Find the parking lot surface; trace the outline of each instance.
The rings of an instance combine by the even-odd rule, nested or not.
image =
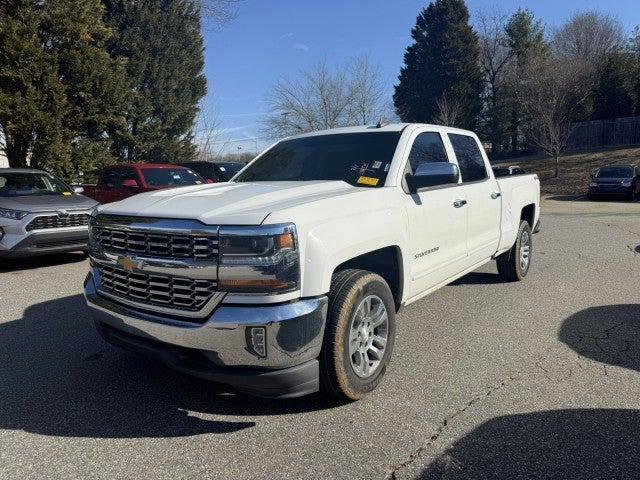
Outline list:
[[[270,401],[238,395],[221,386],[186,377],[103,344],[88,321],[80,289],[89,264],[82,256],[69,255],[2,264],[0,275],[0,479],[45,478],[483,478],[640,478],[640,204],[601,203],[548,201],[543,205],[542,230],[535,238],[533,267],[524,283],[502,283],[492,263],[400,311],[394,359],[381,387],[363,401],[343,405],[317,395],[289,401]]]

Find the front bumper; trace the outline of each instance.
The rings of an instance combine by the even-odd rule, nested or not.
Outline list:
[[[588,193],[592,196],[612,196],[623,195],[628,196],[633,192],[634,188],[633,186],[628,187],[620,186],[613,187],[589,187]]]
[[[88,249],[88,227],[80,227],[78,228],[72,228],[41,230],[30,232],[26,234],[12,232],[10,229],[5,229],[5,234],[0,241],[0,258],[18,258],[31,256],[84,250]]]
[[[271,398],[286,398],[302,396],[319,390],[319,365],[317,359],[321,350],[328,302],[326,296],[277,305],[221,305],[203,322],[195,322],[139,311],[105,298],[97,292],[91,273],[85,282],[85,297],[98,331],[108,342],[155,359],[177,370],[199,377],[231,385],[239,391]],[[250,327],[263,327],[266,350],[261,357],[251,347]]]

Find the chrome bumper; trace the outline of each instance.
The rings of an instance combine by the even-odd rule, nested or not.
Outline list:
[[[133,339],[140,339],[197,352],[198,356],[210,362],[212,367],[246,367],[268,369],[283,369],[296,366],[317,358],[321,351],[328,301],[326,296],[277,305],[221,305],[203,322],[194,322],[139,311],[105,298],[97,293],[93,277],[90,272],[85,282],[85,297],[93,318],[99,327],[106,327],[124,333]],[[251,336],[247,330],[251,327],[264,327],[266,351],[262,357],[253,352],[249,343]]]

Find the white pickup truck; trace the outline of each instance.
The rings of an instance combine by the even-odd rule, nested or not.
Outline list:
[[[277,142],[239,172],[230,183],[193,186],[147,193],[95,208],[90,219],[91,270],[85,282],[85,296],[98,332],[109,342],[160,361],[183,372],[234,386],[238,391],[274,398],[296,397],[321,390],[345,399],[359,399],[379,385],[392,355],[397,311],[495,258],[499,274],[507,281],[522,280],[528,273],[532,257],[532,235],[539,223],[539,182],[536,175],[515,175],[496,180],[478,138],[469,131],[419,124],[343,128],[301,135]]]

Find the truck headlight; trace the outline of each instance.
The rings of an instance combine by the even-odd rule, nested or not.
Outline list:
[[[590,187],[596,187],[599,185],[595,182],[590,182]]]
[[[624,180],[621,182],[621,186],[626,187],[630,187],[632,183],[632,181],[630,180]]]
[[[29,212],[25,211],[14,210],[10,209],[0,208],[0,217],[7,218],[13,220],[20,220],[29,214]]]
[[[290,292],[298,289],[300,280],[300,268],[298,244],[295,226],[290,224],[254,227],[224,227],[220,228],[219,247],[219,262],[218,289],[224,292],[273,294]]]

